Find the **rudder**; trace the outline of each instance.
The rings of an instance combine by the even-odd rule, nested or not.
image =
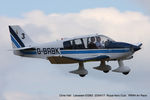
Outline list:
[[[12,25],[10,26],[9,27],[10,35],[12,43],[13,48],[17,48],[30,47],[32,46],[33,42],[27,34],[22,30],[20,26],[16,25]]]

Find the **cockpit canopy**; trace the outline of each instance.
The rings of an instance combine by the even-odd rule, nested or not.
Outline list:
[[[90,36],[81,37],[70,39],[71,40],[66,40],[63,42],[64,48],[65,49],[102,49],[106,47],[104,46],[106,46],[108,42],[113,41],[115,41],[110,38],[106,36],[102,35],[92,35]]]

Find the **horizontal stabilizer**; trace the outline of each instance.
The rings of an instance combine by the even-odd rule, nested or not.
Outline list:
[[[10,51],[12,51],[16,50],[16,51],[29,50],[36,50],[36,48],[32,47],[25,47],[21,48],[15,48]]]

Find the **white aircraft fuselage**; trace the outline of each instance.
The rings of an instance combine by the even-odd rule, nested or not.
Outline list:
[[[78,74],[83,77],[84,76],[89,72],[84,68],[84,62],[95,61],[99,61],[101,62],[100,66],[96,67],[93,68],[99,70],[100,70],[106,73],[110,70],[111,70],[110,66],[105,64],[105,61],[113,61],[117,60],[119,64],[118,68],[113,70],[115,72],[120,72],[124,74],[128,74],[130,72],[130,68],[126,66],[124,66],[123,61],[123,60],[127,60],[133,58],[133,54],[137,51],[141,49],[142,48],[140,48],[142,44],[138,45],[138,46],[123,42],[117,42],[106,36],[102,35],[91,35],[79,37],[76,37],[68,39],[58,40],[58,41],[41,44],[34,43],[22,29],[18,26],[9,26],[9,30],[10,30],[13,49],[14,54],[20,56],[25,57],[40,58],[49,60],[52,64],[64,64],[79,63],[79,67],[77,70],[71,71],[71,73]]]

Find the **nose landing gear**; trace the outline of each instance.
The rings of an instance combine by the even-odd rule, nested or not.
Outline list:
[[[130,70],[130,68],[126,66],[125,67],[122,60],[118,60],[119,67],[113,70],[115,72],[119,72],[124,74],[125,75],[129,74]]]

